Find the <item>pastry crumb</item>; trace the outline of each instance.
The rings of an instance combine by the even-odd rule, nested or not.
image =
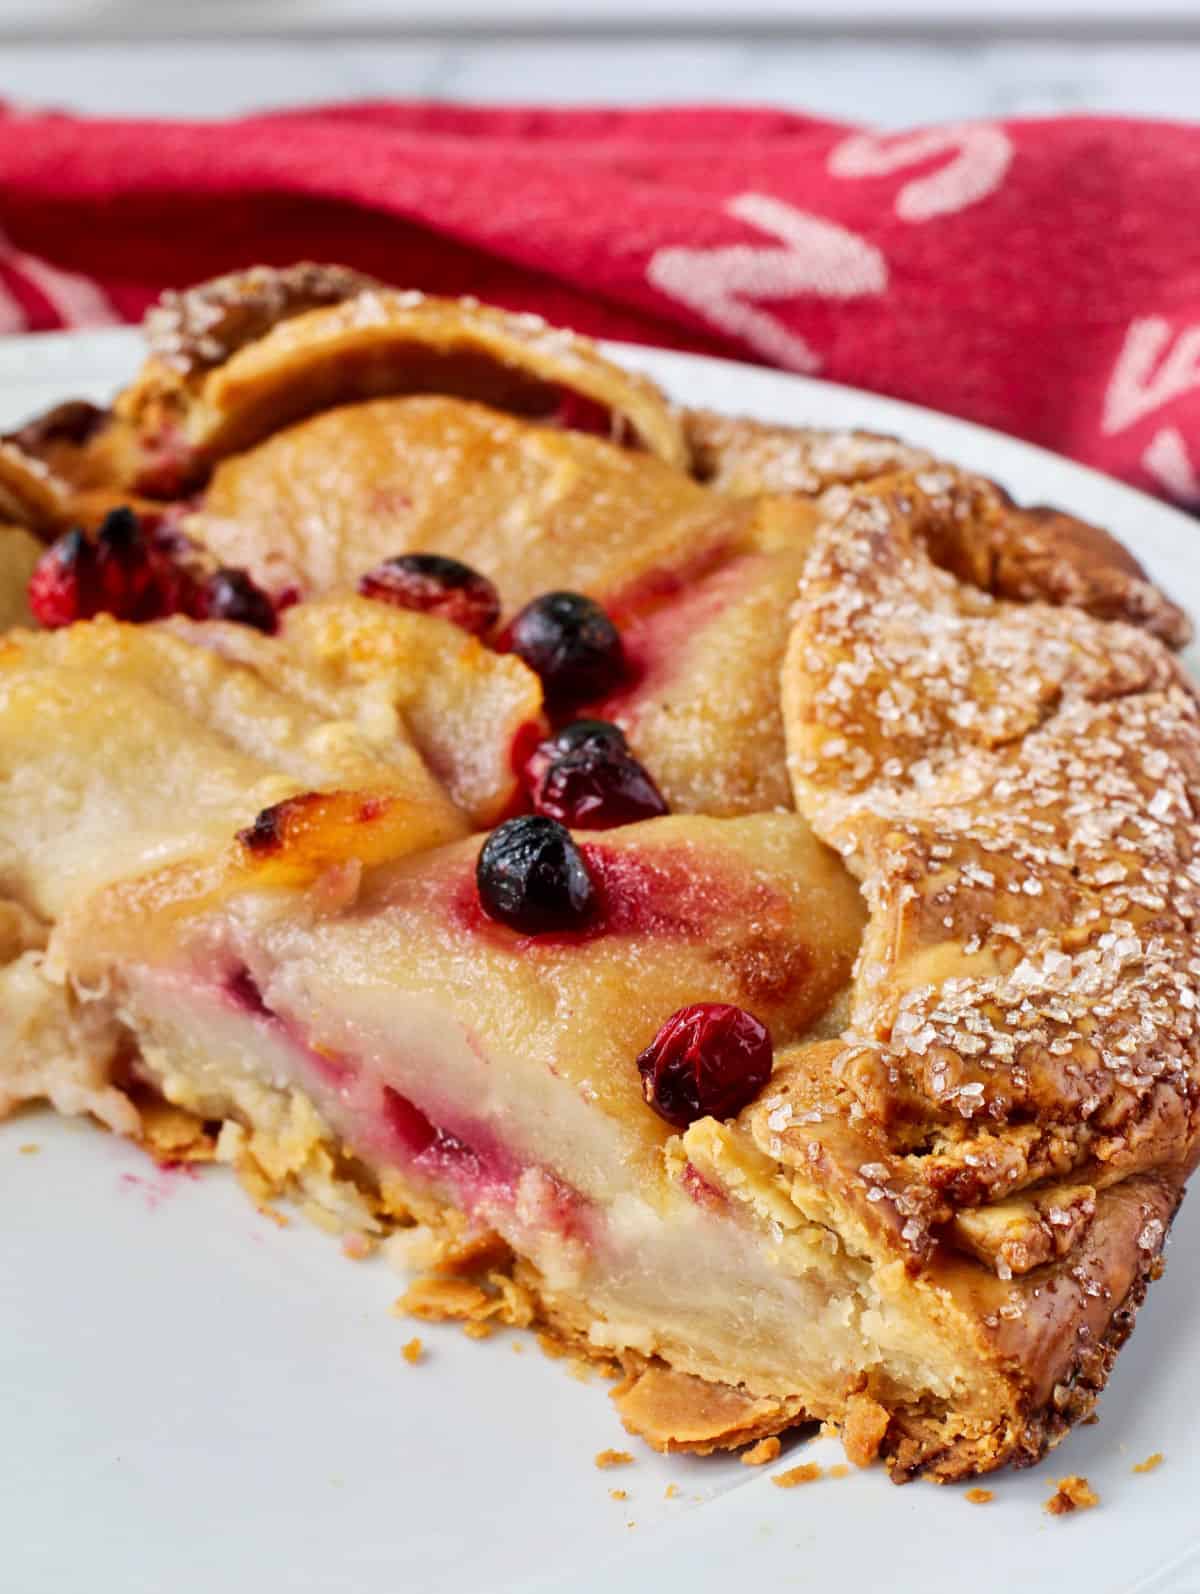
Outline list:
[[[524,1354],[525,1348],[524,1340],[519,1339],[514,1339],[511,1343],[511,1349],[514,1354]]]
[[[839,1463],[831,1466],[828,1470],[827,1476],[832,1479],[842,1479],[848,1476],[851,1470],[848,1464],[843,1463]]]
[[[675,1483],[671,1483],[666,1486],[663,1498],[669,1500],[677,1498],[680,1492],[678,1487]]]
[[[424,1346],[420,1337],[413,1337],[402,1348],[402,1354],[405,1361],[411,1365],[415,1365],[422,1360],[424,1353]]]
[[[771,1436],[762,1439],[741,1455],[740,1460],[743,1465],[755,1467],[763,1465],[777,1458],[781,1450],[781,1445],[778,1437]]]
[[[363,1260],[370,1256],[375,1248],[375,1242],[372,1237],[360,1231],[349,1231],[344,1235],[341,1248],[343,1255],[352,1260]]]
[[[481,1287],[469,1281],[447,1277],[428,1276],[416,1280],[392,1308],[394,1315],[408,1315],[429,1321],[440,1321],[468,1318],[487,1307],[490,1299]]]
[[[806,1463],[772,1475],[771,1482],[779,1488],[791,1488],[817,1480],[822,1476],[823,1469],[817,1463]]]
[[[34,1155],[40,1153],[41,1147],[38,1143],[30,1142],[19,1145],[18,1150],[21,1155]]]
[[[965,1498],[971,1504],[983,1504],[990,1503],[994,1498],[994,1492],[989,1489],[976,1487],[966,1491]]]
[[[609,1491],[610,1498],[617,1501],[623,1501],[628,1498],[628,1494],[626,1490],[622,1489],[613,1489]]]
[[[630,1453],[613,1449],[605,1449],[595,1455],[594,1462],[596,1467],[600,1469],[606,1469],[633,1463],[633,1457]]]
[[[469,1338],[475,1340],[485,1340],[493,1336],[494,1330],[493,1324],[485,1320],[467,1320],[462,1325],[462,1331]]]
[[[851,1395],[847,1403],[847,1412],[841,1435],[847,1459],[856,1466],[865,1467],[876,1459],[890,1421],[890,1412],[866,1393]]]
[[[1154,1471],[1163,1463],[1164,1457],[1162,1452],[1155,1452],[1139,1463],[1133,1464],[1132,1471],[1136,1474],[1146,1474]]]
[[[1050,1514],[1057,1516],[1091,1508],[1099,1504],[1099,1497],[1091,1488],[1085,1476],[1071,1475],[1057,1481],[1056,1491],[1045,1504],[1044,1509]]]

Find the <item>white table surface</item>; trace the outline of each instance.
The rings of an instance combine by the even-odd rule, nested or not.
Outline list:
[[[0,99],[108,114],[212,117],[258,108],[367,97],[426,98],[489,102],[538,101],[568,104],[706,101],[772,104],[891,128],[933,120],[1087,111],[1180,118],[1200,117],[1200,31],[1181,36],[1024,38],[964,34],[897,37],[725,36],[484,37],[448,31],[437,37],[403,39],[301,35],[282,40],[263,37],[122,40],[98,35],[88,40],[11,37],[0,42]]]

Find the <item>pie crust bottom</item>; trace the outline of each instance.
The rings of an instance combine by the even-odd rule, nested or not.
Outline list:
[[[193,1056],[196,1072],[177,1046],[156,1046],[143,1017],[138,1079],[129,1089],[141,1117],[140,1142],[160,1161],[215,1161],[231,1166],[255,1203],[265,1210],[284,1197],[326,1231],[341,1235],[348,1256],[363,1256],[377,1245],[417,1278],[397,1303],[398,1311],[428,1320],[460,1320],[469,1336],[485,1337],[498,1325],[534,1330],[547,1353],[585,1361],[616,1381],[611,1394],[625,1427],[661,1452],[709,1453],[741,1447],[801,1425],[819,1423],[840,1436],[849,1459],[860,1466],[882,1456],[895,1482],[922,1475],[939,1482],[957,1481],[1008,1463],[1032,1465],[1092,1408],[1159,1260],[1150,1258],[1074,1378],[1064,1409],[1030,1413],[1006,1401],[998,1385],[937,1396],[927,1385],[979,1375],[969,1364],[947,1370],[944,1343],[923,1345],[915,1316],[907,1357],[888,1356],[892,1387],[881,1386],[875,1369],[831,1383],[795,1370],[789,1384],[761,1377],[761,1368],[737,1379],[739,1361],[753,1369],[752,1346],[740,1357],[733,1342],[705,1349],[702,1336],[652,1335],[631,1315],[628,1300],[606,1301],[603,1287],[581,1294],[526,1255],[518,1255],[501,1234],[396,1170],[369,1166],[332,1129],[304,1091],[287,1083],[239,1080],[224,1100],[201,1041]],[[823,1363],[837,1358],[836,1337],[826,1323]],[[853,1357],[847,1325],[844,1355]]]

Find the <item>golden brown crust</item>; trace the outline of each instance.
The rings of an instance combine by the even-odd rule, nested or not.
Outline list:
[[[884,1448],[897,1474],[923,1470],[943,1479],[1037,1456],[1091,1408],[1154,1265],[1198,1141],[1200,967],[1192,932],[1200,907],[1200,714],[1172,658],[1152,636],[1072,610],[994,600],[933,564],[930,484],[898,478],[842,495],[805,576],[784,676],[785,717],[797,805],[859,878],[870,910],[848,1030],[841,1042],[794,1053],[747,1121],[761,1148],[797,1170],[798,1199],[840,1202],[840,1229],[853,1225],[880,1258],[890,1251],[958,1306],[997,1366],[1017,1370],[1009,1418],[980,1427],[894,1409]]]
[[[382,286],[377,279],[342,266],[302,262],[283,268],[258,266],[216,278],[179,292],[168,290],[146,314],[143,331],[151,358],[185,376],[213,369],[282,322],[310,310],[338,304],[365,291]]]
[[[1184,646],[1193,632],[1187,616],[1150,581],[1138,561],[1109,532],[1051,507],[1018,505],[1003,488],[981,476],[939,463],[924,451],[876,434],[780,426],[688,410],[685,421],[697,476],[715,489],[740,496],[776,492],[817,498],[833,489],[859,486],[902,474],[930,500],[927,535],[932,556],[961,579],[999,597],[1077,607],[1102,619],[1121,619],[1143,627],[1176,648]],[[842,501],[835,491],[829,503],[836,513]]]
[[[206,285],[150,314],[151,355],[141,376],[117,401],[116,413],[150,442],[167,437],[180,481],[197,481],[217,461],[318,410],[354,400],[404,393],[443,393],[472,398],[536,419],[560,416],[564,398],[587,401],[615,439],[633,443],[678,468],[687,465],[687,446],[677,415],[654,384],[605,360],[590,341],[550,327],[534,315],[505,312],[469,299],[448,300],[382,288],[346,273],[330,279],[327,268],[305,268],[297,282],[266,268]]]
[[[716,490],[740,496],[768,493],[816,497],[833,485],[861,483],[903,470],[917,470],[933,464],[933,455],[888,436],[860,431],[833,431],[812,427],[789,427],[689,408],[684,414],[684,424],[692,455],[694,475]]]
[[[625,1428],[662,1453],[686,1452],[705,1456],[719,1449],[735,1448],[777,1433],[808,1420],[798,1401],[756,1397],[727,1385],[716,1384],[658,1363],[631,1356],[625,1358],[625,1378],[611,1393]]]

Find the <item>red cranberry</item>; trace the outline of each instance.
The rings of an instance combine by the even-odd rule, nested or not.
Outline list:
[[[616,756],[629,753],[628,744],[624,732],[615,724],[599,719],[583,718],[571,722],[537,744],[524,766],[524,774],[527,785],[533,790],[540,782],[551,763],[564,756],[584,749]]]
[[[547,703],[558,708],[599,697],[617,685],[624,673],[625,659],[619,632],[604,610],[590,598],[574,592],[554,591],[532,600],[515,617],[509,631],[509,647],[541,678]]]
[[[137,622],[152,620],[173,612],[182,606],[188,581],[168,557],[147,539],[137,515],[130,508],[122,507],[109,512],[102,523],[95,542],[96,563],[101,589],[101,609],[120,619]]]
[[[660,816],[669,812],[664,798],[643,766],[628,753],[607,754],[584,747],[551,762],[531,792],[534,810],[575,828],[599,830]]]
[[[277,628],[277,614],[270,598],[244,571],[223,566],[211,574],[202,585],[197,596],[195,611],[198,618],[235,622],[255,628],[267,634],[273,634]]]
[[[736,1115],[758,1094],[771,1076],[774,1052],[768,1030],[756,1017],[736,1005],[704,1001],[681,1008],[669,1018],[637,1060],[645,1101],[666,1121],[681,1129],[707,1115],[723,1119]]]
[[[480,903],[488,916],[527,934],[578,929],[594,911],[595,890],[582,855],[567,830],[554,820],[540,816],[522,816],[502,823],[486,840],[477,859],[476,880]]]
[[[41,556],[30,578],[29,601],[33,613],[43,626],[59,627],[106,612],[121,620],[139,622],[158,618],[185,606],[191,579],[146,538],[136,515],[129,508],[118,508],[107,514],[93,543],[78,528],[63,535]]]
[[[437,616],[481,637],[491,631],[500,616],[500,601],[495,585],[483,575],[457,560],[437,554],[415,553],[390,558],[375,567],[359,580],[358,589],[362,595],[400,607]]]
[[[81,530],[76,528],[59,537],[38,560],[30,577],[28,599],[31,611],[42,626],[52,628],[66,626],[81,618],[87,618],[97,612],[94,550]]]

